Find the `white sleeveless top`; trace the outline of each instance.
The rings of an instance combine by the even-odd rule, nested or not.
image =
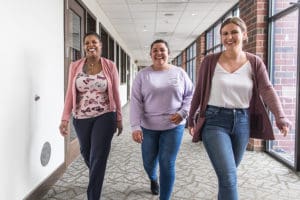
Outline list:
[[[251,66],[249,61],[242,66],[238,69],[232,73],[227,71],[218,63],[217,63],[213,77],[212,81],[212,85],[211,92],[208,104],[209,105],[228,108],[248,108],[252,96],[253,82],[251,77],[252,71]]]

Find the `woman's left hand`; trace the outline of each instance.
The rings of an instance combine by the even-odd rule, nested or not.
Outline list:
[[[288,134],[289,130],[289,126],[283,126],[280,130],[280,132],[284,135],[282,136],[286,136]]]
[[[117,127],[118,131],[117,136],[118,136],[122,133],[123,129],[123,126],[122,121],[118,121],[117,123]]]
[[[276,125],[280,131],[283,135],[284,136],[286,136],[287,135],[289,131],[291,126],[291,122],[285,117],[283,117],[276,120]]]
[[[180,114],[176,113],[171,115],[170,120],[171,122],[176,124],[176,125],[180,123],[183,119]]]

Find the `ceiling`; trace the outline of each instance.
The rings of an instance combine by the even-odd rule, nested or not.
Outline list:
[[[110,21],[129,49],[133,58],[137,61],[137,65],[148,65],[151,63],[151,59],[149,55],[151,43],[156,39],[164,39],[169,43],[171,54],[169,59],[171,60],[175,57],[188,46],[201,34],[238,2],[238,0],[96,0]]]

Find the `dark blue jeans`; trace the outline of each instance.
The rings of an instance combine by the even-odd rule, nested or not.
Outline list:
[[[159,178],[160,188],[160,200],[169,200],[171,196],[172,191],[175,180],[175,163],[182,139],[183,134],[184,130],[184,125],[180,125],[172,129],[161,131],[150,130],[148,129],[142,128],[143,134],[143,141],[141,146],[142,152],[143,164],[146,172],[151,180],[157,180],[157,176],[158,162],[159,164],[160,174]]]
[[[110,112],[104,114],[97,117],[84,119],[74,119],[73,122],[76,133],[79,141],[81,154],[83,157],[85,162],[89,169],[89,182],[87,191],[87,195],[89,200],[99,200],[101,196],[101,192],[105,173],[107,161],[111,146],[111,141],[113,136],[116,129],[116,112]]]
[[[248,109],[229,109],[212,106],[208,106],[205,114],[206,120],[202,132],[203,143],[216,173],[218,178],[219,187],[218,200],[238,200],[237,181],[237,168],[242,158],[247,146],[249,139],[249,135],[250,129],[249,124]]]

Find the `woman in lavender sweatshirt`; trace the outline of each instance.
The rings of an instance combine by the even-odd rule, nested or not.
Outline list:
[[[157,195],[160,193],[160,200],[169,200],[171,195],[175,179],[175,163],[177,154],[179,150],[190,105],[193,93],[193,84],[185,71],[181,68],[168,64],[168,58],[170,51],[167,42],[163,40],[157,40],[152,43],[150,55],[152,59],[153,64],[139,71],[134,81],[132,88],[132,93],[130,107],[130,121],[132,132],[132,136],[134,141],[141,144],[142,155],[144,168],[149,177],[151,185],[150,187],[152,194]],[[159,183],[157,174],[158,164],[160,172]]]

